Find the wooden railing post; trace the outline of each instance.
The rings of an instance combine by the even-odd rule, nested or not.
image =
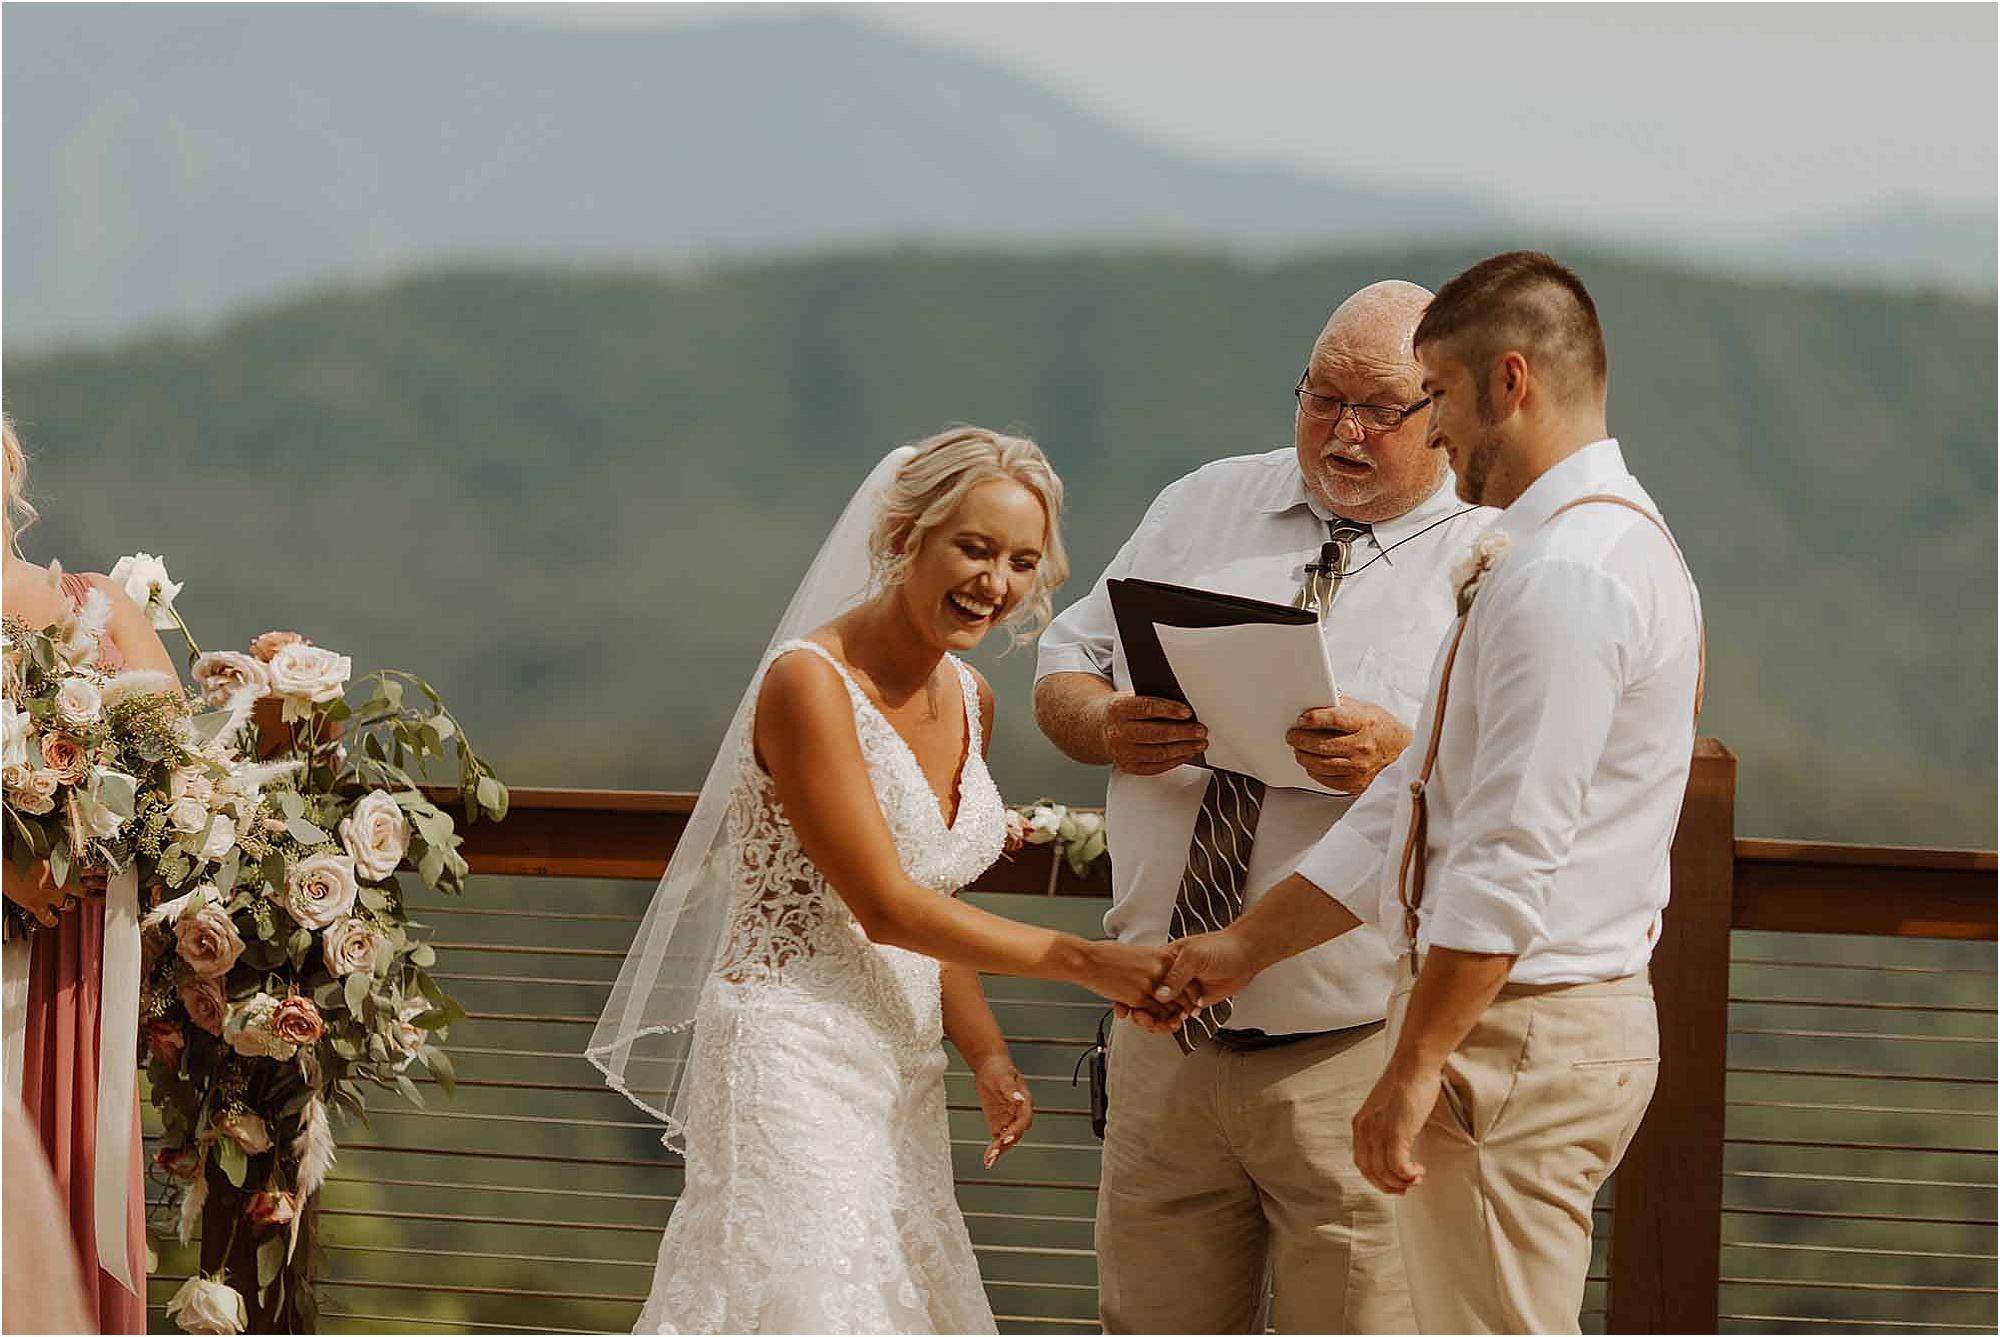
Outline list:
[[[1651,1108],[1617,1172],[1614,1184],[1607,1325],[1610,1332],[1714,1333],[1718,1328],[1730,937],[1733,898],[1735,757],[1715,740],[1699,738],[1672,853],[1672,897],[1651,964],[1661,1035],[1661,1063]]]

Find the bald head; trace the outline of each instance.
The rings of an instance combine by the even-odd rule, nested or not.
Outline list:
[[[1330,316],[1315,343],[1311,359],[1316,363],[1325,358],[1346,363],[1353,369],[1400,382],[1407,375],[1413,387],[1418,374],[1412,338],[1433,296],[1426,288],[1403,280],[1384,280],[1366,286],[1347,298]]]

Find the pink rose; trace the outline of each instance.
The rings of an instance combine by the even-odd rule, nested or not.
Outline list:
[[[293,994],[280,1002],[270,1022],[271,1031],[281,1040],[294,1045],[305,1046],[315,1045],[325,1032],[325,1025],[313,1002],[306,997]]]
[[[248,648],[250,654],[261,662],[268,664],[280,650],[289,645],[300,643],[311,644],[304,637],[294,632],[273,630],[265,633],[252,640]]]
[[[262,697],[271,690],[271,673],[263,660],[244,653],[223,651],[207,653],[196,660],[191,671],[197,687],[206,701],[213,706],[224,707],[240,693],[248,692],[254,697]]]
[[[215,901],[205,901],[182,913],[173,928],[180,956],[200,976],[221,977],[226,975],[243,952],[245,946],[229,914]]]
[[[213,1123],[214,1131],[227,1137],[247,1155],[254,1155],[270,1150],[273,1145],[266,1123],[259,1115],[246,1109],[234,1109],[226,1112]]]
[[[74,785],[81,783],[88,775],[90,763],[84,745],[66,735],[50,732],[43,735],[40,741],[40,749],[47,769],[57,775],[63,783]]]
[[[297,1216],[297,1201],[291,1193],[263,1191],[254,1195],[247,1208],[246,1215],[254,1224],[266,1226],[287,1224]]]
[[[372,973],[390,949],[389,941],[360,918],[343,917],[324,929],[322,940],[323,955],[328,971],[338,978],[357,972]]]
[[[177,1069],[186,1045],[186,1038],[180,1027],[164,1019],[154,1019],[145,1023],[143,1033],[149,1053],[170,1069]]]
[[[299,924],[309,929],[320,930],[351,911],[358,894],[355,863],[351,856],[324,854],[302,859],[289,868],[282,900],[284,907]]]
[[[179,997],[193,1024],[210,1034],[220,1036],[228,1010],[227,1000],[217,978],[198,977],[181,986]]]

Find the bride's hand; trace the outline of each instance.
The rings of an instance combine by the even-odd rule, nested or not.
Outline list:
[[[974,1071],[977,1095],[989,1128],[990,1142],[984,1154],[983,1164],[990,1169],[1003,1154],[1017,1144],[1033,1122],[1034,1110],[1031,1092],[1005,1052],[986,1058]]]
[[[1159,1006],[1153,1000],[1153,991],[1166,974],[1172,959],[1171,948],[1147,948],[1108,939],[1087,942],[1085,946],[1086,962],[1081,984],[1115,1004],[1130,1008],[1151,1008]]]

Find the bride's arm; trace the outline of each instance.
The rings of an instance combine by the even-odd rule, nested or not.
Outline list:
[[[781,803],[804,851],[848,907],[870,939],[985,972],[1040,977],[1077,983],[1113,1001],[1144,1006],[1163,971],[1161,953],[1110,941],[1090,942],[1073,935],[1012,921],[932,891],[907,877],[871,786],[845,685],[835,669],[814,654],[788,654],[771,667],[759,694],[754,735],[756,754],[773,780]]]

